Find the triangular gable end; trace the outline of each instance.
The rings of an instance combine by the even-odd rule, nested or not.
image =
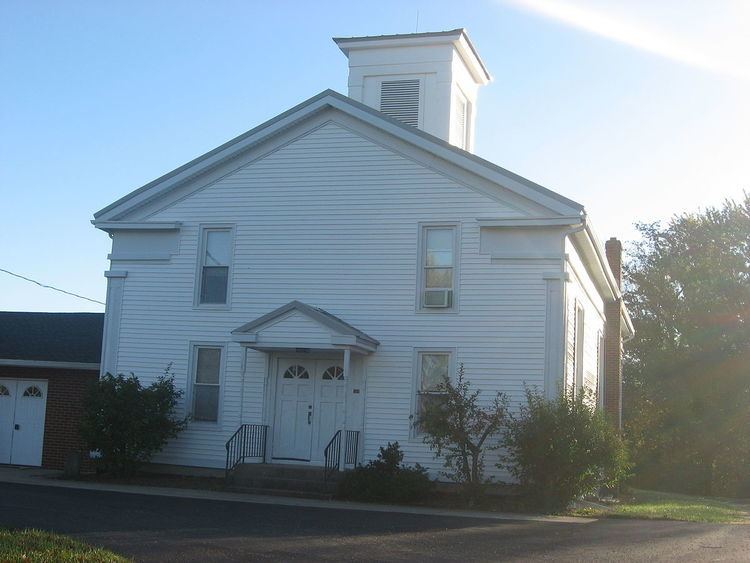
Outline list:
[[[347,348],[354,352],[367,354],[375,351],[379,344],[377,340],[335,316],[321,309],[297,301],[293,301],[232,331],[233,340],[251,348],[267,351],[280,350],[339,350]]]
[[[331,109],[337,110],[356,121],[362,122],[426,152],[430,155],[483,179],[503,191],[509,192],[549,211],[549,216],[575,216],[584,212],[581,205],[428,134],[390,118],[371,108],[330,90],[327,90],[238,137],[138,189],[96,213],[94,224],[100,226],[126,218],[132,219],[137,210],[163,199],[169,199],[169,195],[195,178],[218,168],[275,136],[320,112]]]

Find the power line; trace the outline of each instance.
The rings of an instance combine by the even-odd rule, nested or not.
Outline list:
[[[0,268],[0,272],[6,273],[10,275],[24,280],[35,284],[43,288],[49,289],[63,293],[77,298],[82,299],[99,304],[105,305],[105,303],[95,299],[90,298],[74,293],[52,286],[44,284],[40,282],[35,280],[7,270]]]

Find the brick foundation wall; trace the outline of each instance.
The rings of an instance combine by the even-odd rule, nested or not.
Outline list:
[[[27,379],[46,379],[48,383],[42,462],[42,467],[52,469],[63,469],[67,457],[70,453],[83,451],[84,446],[79,435],[79,426],[82,413],[84,395],[88,384],[98,378],[98,371],[49,368],[38,368],[1,366],[0,377]]]
[[[622,319],[621,315],[622,305],[621,300],[605,304],[605,344],[604,367],[604,411],[618,430],[622,428]],[[621,288],[622,268],[622,245],[619,240],[612,238],[605,243],[606,256],[617,283]]]

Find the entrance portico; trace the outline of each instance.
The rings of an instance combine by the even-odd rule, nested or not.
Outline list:
[[[320,465],[326,463],[326,448],[337,438],[344,443],[343,451],[338,447],[339,455],[351,448],[352,437],[358,440],[363,427],[364,411],[364,374],[362,358],[376,351],[379,344],[377,340],[327,312],[296,300],[232,331],[233,340],[246,347],[268,354],[263,420],[267,428],[263,457],[274,463],[290,463]]]

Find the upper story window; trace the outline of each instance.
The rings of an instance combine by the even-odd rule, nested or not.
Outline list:
[[[428,225],[422,227],[421,236],[421,254],[420,309],[446,309],[451,310],[455,309],[457,249],[457,225]]]
[[[411,126],[418,127],[419,123],[420,85],[421,81],[418,79],[401,79],[397,80],[386,80],[380,83],[380,112],[386,115]]]
[[[584,385],[584,364],[585,328],[584,308],[579,304],[576,304],[575,313],[574,352],[574,373],[575,393],[578,394]]]
[[[203,228],[202,235],[201,253],[200,257],[198,305],[206,304],[223,305],[228,303],[228,290],[231,261],[232,233],[232,228]]]

